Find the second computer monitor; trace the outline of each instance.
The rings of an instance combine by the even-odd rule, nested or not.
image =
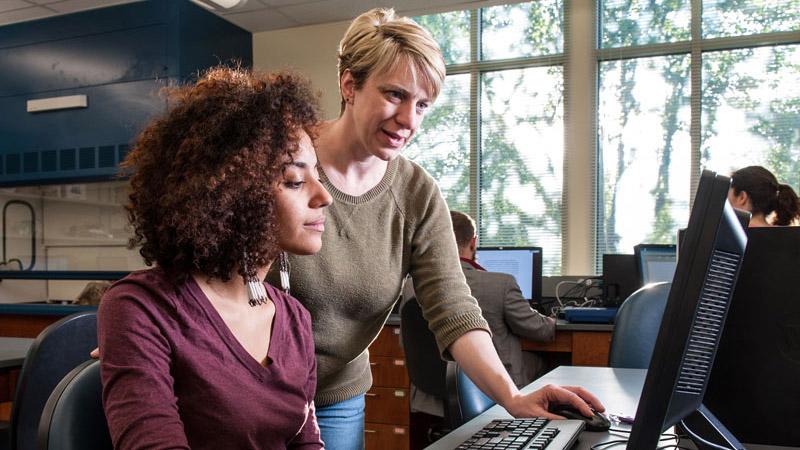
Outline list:
[[[676,246],[663,244],[640,244],[634,247],[634,252],[637,268],[640,286],[660,282],[671,282],[675,273],[676,261]]]
[[[730,445],[737,449],[744,448],[702,403],[735,286],[747,242],[747,237],[737,214],[727,201],[730,179],[705,170],[701,176],[692,209],[681,257],[674,275],[628,443],[630,449],[652,450],[660,447],[660,434],[695,411],[699,411],[709,424],[719,430]]]
[[[482,247],[477,249],[476,258],[477,262],[488,271],[508,273],[515,277],[524,298],[537,302],[541,301],[542,283],[542,249],[538,247]]]

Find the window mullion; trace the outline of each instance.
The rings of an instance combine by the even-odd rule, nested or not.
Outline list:
[[[690,184],[690,206],[699,182],[701,158],[702,108],[702,0],[691,0],[691,33],[692,39],[691,43],[690,76],[690,131],[691,163],[689,180]]]
[[[473,64],[480,60],[481,34],[481,29],[480,9],[472,9],[470,16],[470,112],[470,141],[469,145],[470,157],[470,197],[469,202],[472,216],[476,221],[480,231],[482,222],[481,211],[481,166],[480,143],[481,139],[480,106],[480,70]]]

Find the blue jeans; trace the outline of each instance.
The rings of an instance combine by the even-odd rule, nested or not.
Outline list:
[[[362,394],[353,398],[337,403],[316,408],[316,414],[322,440],[326,450],[364,450],[364,416],[365,398]]]

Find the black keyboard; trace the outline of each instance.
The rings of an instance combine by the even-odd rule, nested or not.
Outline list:
[[[505,450],[519,450],[523,449],[534,450],[558,450],[571,448],[583,426],[562,427],[561,423],[566,424],[573,421],[551,421],[540,418],[527,419],[494,420],[485,426],[456,448],[460,450],[484,449]]]

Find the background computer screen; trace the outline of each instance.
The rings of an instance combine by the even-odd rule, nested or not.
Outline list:
[[[541,301],[542,249],[538,247],[482,247],[477,249],[476,258],[477,262],[488,271],[506,273],[514,276],[522,292],[523,298],[536,301]]]
[[[657,448],[661,433],[697,410],[715,427],[723,433],[730,444],[738,449],[741,445],[702,403],[723,330],[747,242],[747,238],[739,218],[727,201],[730,179],[705,170],[701,176],[691,213],[680,260],[675,272],[628,443],[628,448],[650,450]]]
[[[671,282],[674,275],[676,264],[676,246],[672,245],[650,244],[642,244],[635,246],[634,252],[638,267],[641,287],[650,283],[663,282]]]

